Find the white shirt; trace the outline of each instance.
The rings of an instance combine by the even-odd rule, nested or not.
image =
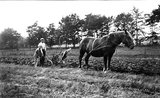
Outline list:
[[[38,45],[38,47],[43,47],[41,48],[46,50],[46,46],[45,43],[40,42]]]

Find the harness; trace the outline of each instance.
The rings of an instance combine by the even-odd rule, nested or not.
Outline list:
[[[112,42],[113,45],[103,45],[104,43],[106,43],[106,41],[103,42],[94,48],[93,48],[94,43],[92,43],[92,50],[88,53],[91,54],[92,52],[103,48],[106,48],[106,47],[114,47],[117,46],[117,43],[114,42]],[[96,39],[93,42],[95,42]],[[102,45],[102,46],[101,45]],[[101,46],[101,47],[100,46]]]

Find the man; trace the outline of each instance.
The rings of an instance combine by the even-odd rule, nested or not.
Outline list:
[[[35,68],[38,64],[39,62],[41,66],[42,64],[43,66],[46,54],[46,46],[44,38],[41,38],[40,41],[39,45],[38,43],[38,48],[36,50],[34,54],[35,62]]]
[[[35,66],[36,68],[39,62],[41,64],[39,65],[44,65],[45,56],[46,57],[47,57],[47,59],[51,64],[52,66],[53,64],[53,62],[46,56],[46,50],[46,46],[44,38],[41,38],[40,41],[41,41],[38,45],[38,47],[35,51],[34,55],[35,61]]]
[[[44,56],[45,58],[46,54],[46,46],[44,38],[41,38],[40,41],[41,41],[38,45],[38,47],[41,47],[42,56]]]

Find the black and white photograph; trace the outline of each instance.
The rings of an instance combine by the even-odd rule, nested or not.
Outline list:
[[[160,0],[0,0],[0,98],[160,98]]]

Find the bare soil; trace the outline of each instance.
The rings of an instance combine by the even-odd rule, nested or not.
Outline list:
[[[76,68],[69,68],[47,67],[39,67],[35,68],[31,66],[22,65],[6,64],[2,64],[1,62],[0,67],[0,96],[3,98],[156,98],[160,97],[160,76],[157,75],[153,76],[149,76],[142,74],[121,73],[119,72],[107,71],[107,73],[100,71],[89,70]]]

